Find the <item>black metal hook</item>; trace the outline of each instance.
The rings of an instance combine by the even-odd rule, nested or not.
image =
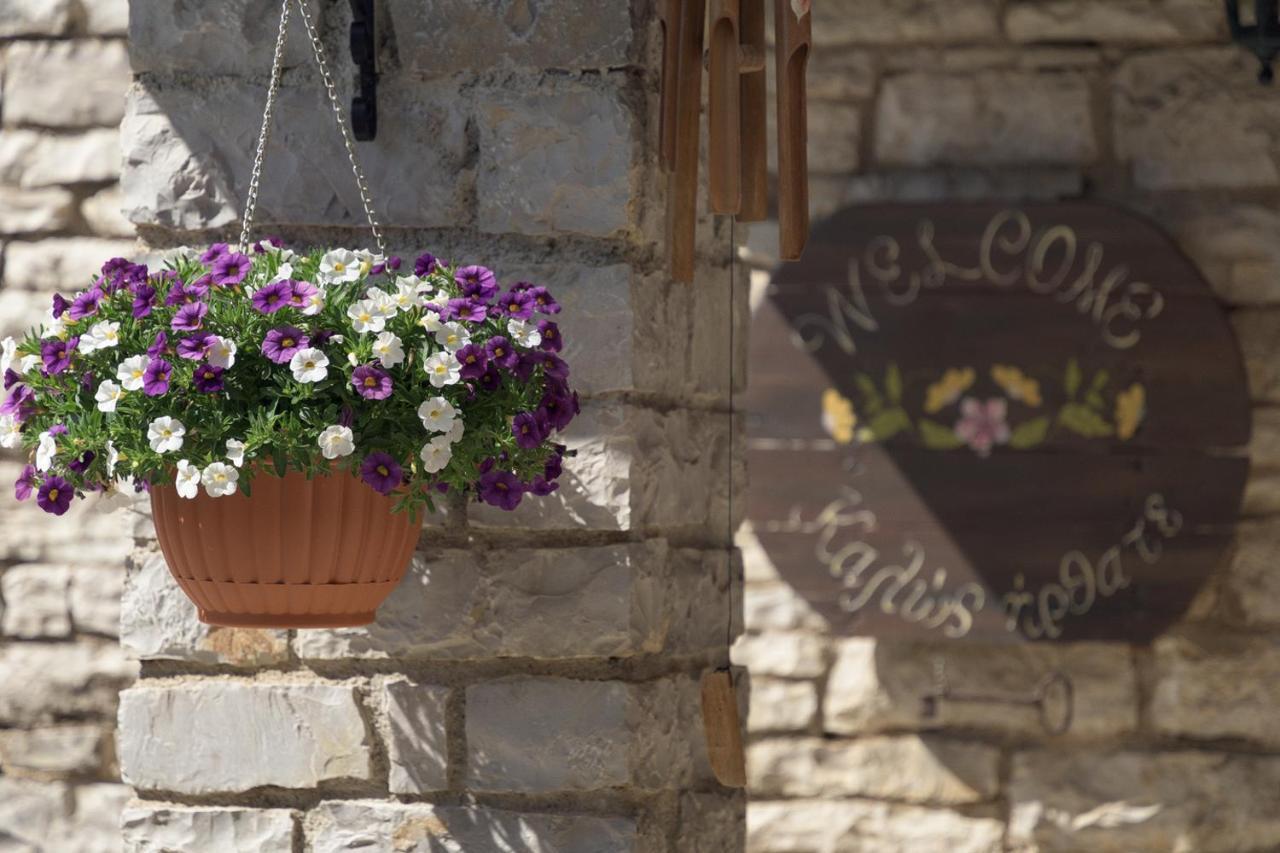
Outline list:
[[[1280,53],[1280,18],[1277,14],[1277,0],[1255,0],[1255,22],[1251,26],[1242,24],[1239,9],[1239,0],[1225,0],[1226,13],[1230,34],[1234,42],[1251,51],[1260,61],[1259,83],[1270,84],[1274,79],[1273,63]]]
[[[359,89],[352,102],[351,109],[351,119],[354,136],[358,141],[370,141],[375,139],[377,131],[377,86],[378,82],[375,13],[375,0],[350,0],[353,17],[350,32],[350,42],[352,57],[359,71]]]

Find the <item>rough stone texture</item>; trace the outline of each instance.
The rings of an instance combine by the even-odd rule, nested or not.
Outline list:
[[[71,787],[59,782],[39,782],[0,777],[0,848],[17,851],[67,851],[71,853],[114,853],[121,848],[116,828],[121,810],[129,797],[129,790],[123,785],[99,784]]]
[[[1210,281],[1220,298],[1232,306],[1266,305],[1280,302],[1280,213],[1259,205],[1241,205],[1201,213],[1191,218],[1173,223],[1173,231],[1180,245]]]
[[[0,186],[0,233],[8,235],[59,231],[71,224],[75,213],[75,199],[73,194],[61,188],[27,189]]]
[[[783,731],[805,731],[810,727],[818,711],[819,703],[816,683],[809,681],[791,681],[760,676],[753,674],[750,683],[751,701],[747,722],[748,731],[752,733]]]
[[[407,680],[397,680],[383,685],[382,707],[389,733],[387,740],[390,766],[389,787],[395,793],[424,793],[446,789],[448,785],[447,705],[450,693],[448,688],[414,683]]]
[[[8,775],[31,774],[92,774],[102,763],[103,726],[91,724],[82,725],[73,724],[27,730],[0,730],[0,768]]]
[[[66,566],[34,565],[23,565],[10,568],[0,576],[0,592],[6,605],[3,617],[3,634],[26,639],[68,637],[71,632],[71,621],[68,600],[70,573]]]
[[[403,851],[492,851],[496,853],[520,853],[527,850],[544,850],[559,853],[633,853],[638,839],[636,823],[629,818],[525,813],[480,807],[358,801],[321,803],[310,815],[305,833],[312,853],[342,853],[349,850],[364,853],[399,853]]]
[[[634,218],[629,211],[636,190],[630,175],[637,131],[634,118],[623,99],[623,91],[613,86],[589,86],[565,81],[544,94],[497,89],[479,102],[476,111],[480,145],[477,186],[479,228],[494,233],[548,234],[565,231],[604,237],[621,233]]]
[[[1014,755],[1009,791],[1012,805],[1009,842],[1047,852],[1088,850],[1104,853],[1139,850],[1193,850],[1214,853],[1271,849],[1280,843],[1280,820],[1274,808],[1274,792],[1280,781],[1280,759],[1194,752],[1144,753],[1089,749],[1040,750]]]
[[[190,850],[253,851],[257,853],[293,853],[297,830],[294,816],[290,811],[281,809],[162,806],[132,805],[124,811],[120,819],[125,853],[165,853]]]
[[[5,254],[5,282],[10,287],[49,291],[61,289],[73,292],[87,288],[104,262],[111,257],[134,255],[134,244],[128,241],[87,238],[58,238],[38,241],[15,241],[8,244]]]
[[[90,229],[96,234],[112,237],[131,237],[134,232],[133,226],[122,214],[123,199],[118,186],[114,185],[86,198],[81,205],[80,212]]]
[[[874,149],[878,162],[889,165],[1029,163],[1089,164],[1096,156],[1088,85],[1082,76],[1068,73],[1048,74],[990,71],[964,76],[917,72],[887,78],[883,83],[876,114]]]
[[[242,791],[266,785],[294,788],[312,788],[325,780],[370,778],[371,758],[366,729],[353,686],[323,683],[273,684],[213,680],[199,684],[140,685],[121,693],[119,749],[123,780],[137,788],[165,790],[194,794]]]
[[[73,135],[55,135],[31,129],[7,129],[0,136],[0,182],[27,188],[36,188],[85,183],[100,183],[114,181],[121,175],[120,132],[115,129],[99,129]]]
[[[130,71],[126,47],[119,41],[62,41],[58,42],[16,42],[4,52],[4,126],[34,125],[64,128],[117,125],[123,116],[124,106],[123,93],[128,86]]]
[[[1207,638],[1199,640],[1184,636],[1165,636],[1156,641],[1154,682],[1149,712],[1152,724],[1158,732],[1194,739],[1243,738],[1273,746],[1280,743],[1280,734],[1274,724],[1274,709],[1280,700],[1280,643],[1273,638]]]
[[[1218,41],[1226,37],[1224,17],[1218,4],[1200,0],[1051,0],[1048,2],[1018,2],[1010,5],[1005,17],[1005,27],[1009,37],[1018,42],[1063,42],[1076,41],[1129,44],[1164,44],[1168,43]]]
[[[831,656],[828,638],[809,633],[785,633],[777,632],[764,635],[742,636],[734,647],[734,657],[737,662],[750,660],[752,671],[758,674],[791,678],[816,677],[825,673]]]
[[[22,685],[22,689],[0,691],[0,724],[25,725],[62,716],[109,715],[114,708],[119,689],[137,676],[137,664],[126,660],[115,644],[82,642],[77,644],[59,643],[25,643],[0,646],[0,685]]]
[[[1280,402],[1280,311],[1266,309],[1234,311],[1231,318],[1243,356],[1251,395],[1256,402]]]
[[[71,573],[68,600],[73,627],[78,631],[115,637],[119,635],[120,615],[125,573],[120,567],[76,567]]]
[[[132,66],[136,74],[184,71],[212,74],[243,75],[247,72],[266,74],[271,67],[281,6],[276,0],[228,0],[215,4],[176,4],[167,0],[130,0],[125,5],[132,8],[133,14],[126,17]],[[304,28],[295,11],[292,17],[284,65],[290,69],[301,65],[311,68],[315,62]],[[314,3],[310,8],[318,26],[322,26],[330,6]]]
[[[207,626],[197,620],[195,606],[181,591],[158,551],[139,553],[130,559],[122,597],[121,644],[128,653],[142,660],[168,659],[247,666],[258,666],[283,663],[289,657],[287,632]]]
[[[858,734],[902,728],[957,727],[999,732],[1040,735],[1045,733],[1039,709],[1028,705],[939,701],[934,715],[928,717],[923,699],[936,691],[935,670],[940,664],[949,682],[976,694],[1021,697],[1029,696],[1048,672],[1060,671],[1071,681],[1074,693],[1071,733],[1082,736],[1114,735],[1134,730],[1137,722],[1137,685],[1130,651],[1122,645],[1092,644],[1036,644],[1013,646],[983,646],[975,644],[933,645],[852,637],[838,642],[835,664],[829,674],[824,709],[825,728],[832,733]]]
[[[129,0],[93,0],[89,2],[81,0],[81,7],[86,31],[91,35],[118,36],[126,35],[129,27]]]
[[[75,0],[0,0],[0,39],[15,36],[56,36],[64,34],[70,25],[72,12],[77,4]]]
[[[952,853],[999,853],[1004,823],[994,816],[963,814],[948,810],[857,800],[789,800],[753,802],[747,814],[747,849],[760,853],[795,853],[801,851],[820,853],[887,853],[891,851],[946,850]]]
[[[822,3],[814,3],[812,28],[816,39],[821,45],[860,43],[949,42],[983,41],[996,37],[999,30],[997,4],[988,0],[860,0],[828,0]]]

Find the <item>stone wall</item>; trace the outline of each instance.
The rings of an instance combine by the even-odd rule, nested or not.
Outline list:
[[[1152,217],[1176,237],[1228,307],[1244,352],[1255,406],[1252,472],[1235,550],[1179,626],[1148,647],[1096,644],[989,647],[834,637],[757,549],[746,549],[746,633],[734,655],[751,669],[749,850],[755,853],[835,853],[839,851],[1262,851],[1280,847],[1276,792],[1280,763],[1275,708],[1280,698],[1280,539],[1280,408],[1280,99],[1255,82],[1256,62],[1227,42],[1221,4],[1212,0],[1015,0],[823,0],[814,3],[810,146],[815,217],[848,203],[887,200],[1081,197],[1110,201]],[[1076,718],[1069,735],[1048,737],[1030,708],[989,705],[939,720],[924,719],[920,699],[935,660],[977,693],[1018,693],[1055,668],[1074,681]],[[767,270],[772,253],[767,227],[753,229],[749,254]]]
[[[5,492],[0,501],[0,850],[112,851],[119,848],[118,814],[131,793],[119,780],[114,744],[116,693],[136,676],[137,664],[126,659],[117,642],[123,560],[134,544],[130,517],[85,510],[56,522],[33,506],[16,504],[8,490],[20,467],[17,455],[5,451],[0,466]],[[119,125],[130,75],[125,42],[127,6],[111,0],[3,0],[0,4],[0,265],[0,336],[18,334],[48,311],[51,290],[79,287],[102,259],[131,250],[133,228],[119,213]]]
[[[730,546],[728,471],[737,454],[729,442],[727,324],[746,312],[729,306],[727,240],[707,226],[699,287],[671,284],[664,274],[656,167],[656,29],[647,3],[517,2],[482,8],[475,3],[386,0],[378,140],[358,146],[393,252],[411,259],[419,250],[493,266],[502,280],[534,279],[555,291],[583,410],[566,440],[576,452],[557,495],[508,515],[456,502],[428,521],[410,575],[367,630],[269,632],[202,628],[146,536],[129,559],[121,642],[142,661],[142,678],[121,697],[119,751],[124,778],[138,793],[122,819],[127,850],[200,849],[275,851],[408,850],[713,851],[741,849],[743,797],[718,786],[709,772],[698,709],[698,675],[725,660],[734,620],[729,581],[741,568]],[[131,0],[134,80],[123,125],[125,211],[154,250],[233,236],[249,175],[279,8],[278,0],[193,4]],[[359,203],[297,15],[261,197],[262,231],[295,242],[366,246]],[[348,5],[315,2],[331,57],[345,66]]]

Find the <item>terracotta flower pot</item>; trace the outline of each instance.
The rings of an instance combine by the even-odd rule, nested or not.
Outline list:
[[[240,493],[214,499],[201,491],[195,499],[180,498],[172,484],[152,487],[151,498],[157,535],[168,566],[183,590],[198,607],[200,620],[210,625],[268,628],[326,628],[364,625],[374,621],[376,610],[404,576],[419,537],[420,518],[392,511],[393,499],[381,495],[355,477],[341,473],[309,479],[296,471],[281,478],[263,473],[254,477],[250,497]]]

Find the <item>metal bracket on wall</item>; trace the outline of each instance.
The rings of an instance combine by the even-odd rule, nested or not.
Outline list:
[[[1250,51],[1256,56],[1260,64],[1258,79],[1260,83],[1270,84],[1274,78],[1273,63],[1280,54],[1280,19],[1277,12],[1277,0],[1255,0],[1253,25],[1242,23],[1239,0],[1225,0],[1226,15],[1230,34],[1233,41]]]
[[[378,82],[376,33],[375,0],[350,0],[353,18],[350,30],[350,45],[353,60],[359,71],[358,90],[351,104],[351,119],[354,136],[359,141],[370,141],[375,139],[377,131],[377,86]]]

